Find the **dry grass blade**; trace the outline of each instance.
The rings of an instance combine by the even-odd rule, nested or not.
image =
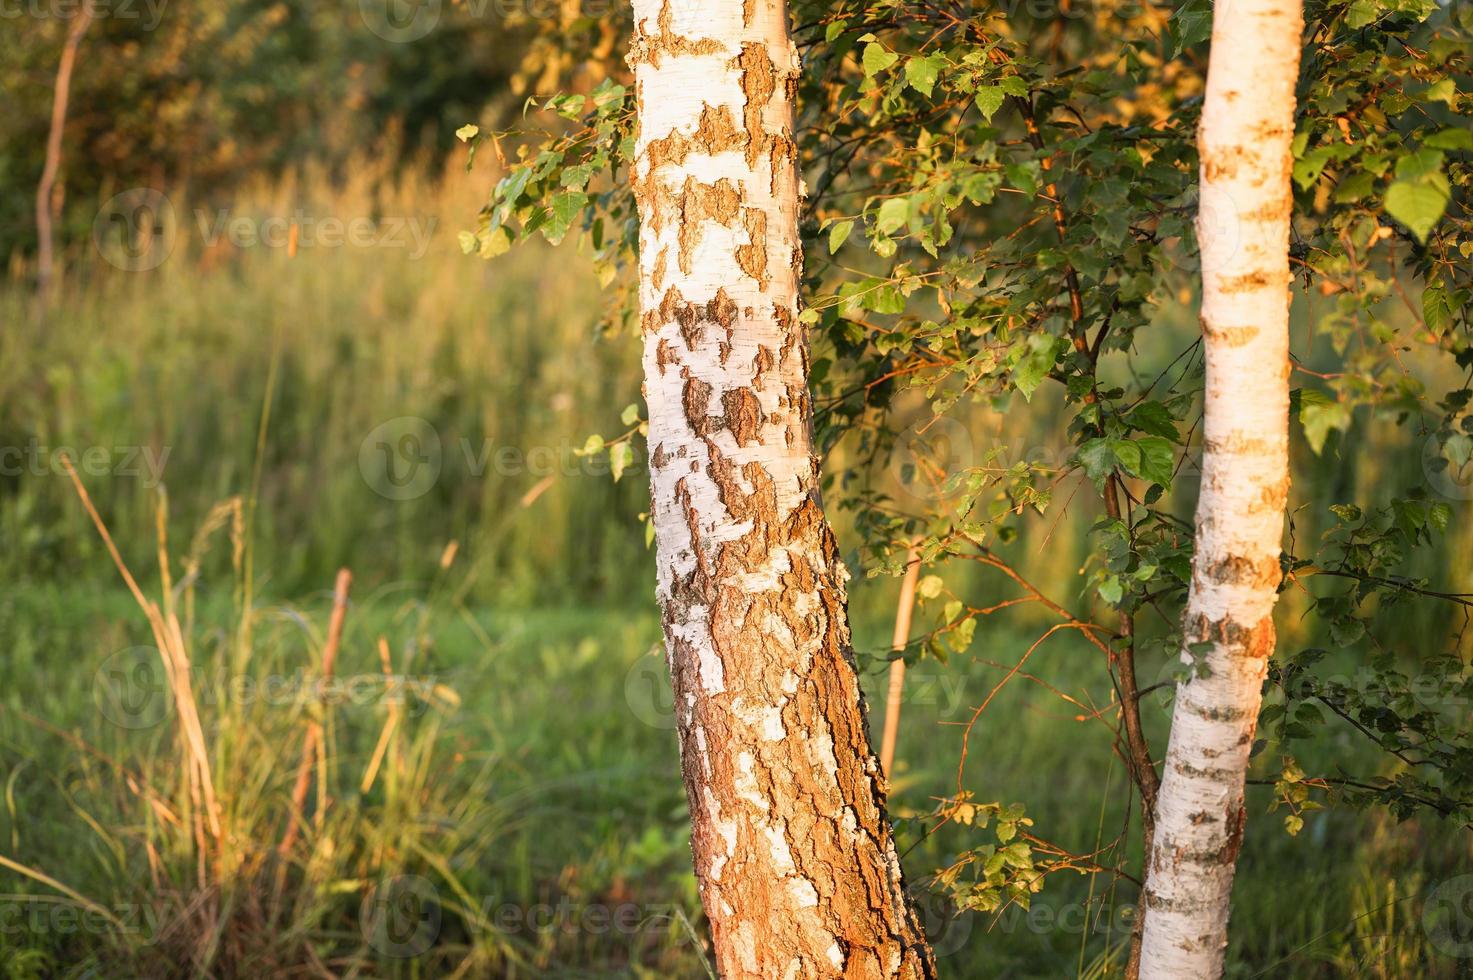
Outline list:
[[[283,857],[288,855],[299,834],[302,814],[311,780],[312,764],[317,755],[323,732],[321,722],[314,718],[309,723],[292,793],[288,828],[278,848],[278,853]],[[322,679],[324,683],[332,678],[345,620],[352,577],[350,570],[344,567],[337,572],[332,610],[322,658]],[[283,865],[279,875],[285,871]]]
[[[145,595],[128,568],[69,457],[59,453],[60,462],[131,594],[146,616],[157,643],[176,706],[191,788],[191,795],[199,805],[210,834],[218,845],[222,837],[219,815],[220,810],[214,787],[205,740],[189,677],[189,660],[178,621],[171,611],[167,618],[157,604]]]

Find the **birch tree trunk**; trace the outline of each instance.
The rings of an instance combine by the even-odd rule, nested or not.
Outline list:
[[[1215,8],[1206,94],[1199,134],[1201,215],[1237,234],[1213,234],[1199,216],[1203,287],[1202,324],[1206,365],[1202,483],[1197,515],[1193,576],[1184,627],[1186,644],[1210,644],[1201,660],[1206,670],[1179,684],[1165,766],[1157,802],[1154,843],[1147,867],[1141,976],[1150,980],[1218,977],[1222,974],[1232,882],[1245,824],[1244,781],[1275,632],[1272,618],[1281,572],[1279,561],[1288,488],[1288,315],[1291,142],[1303,20],[1300,0],[1234,0]]]
[[[636,30],[631,49],[640,124],[633,184],[639,208],[642,327],[658,584],[693,831],[691,849],[723,977],[933,977],[934,961],[907,896],[887,814],[883,777],[870,748],[847,622],[845,571],[822,510],[810,429],[807,342],[797,316],[801,260],[792,100],[798,66],[783,0],[634,0]]]

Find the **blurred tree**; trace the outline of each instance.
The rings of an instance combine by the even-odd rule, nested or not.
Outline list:
[[[534,17],[514,4],[434,5],[438,16],[421,33],[397,34],[377,19],[373,2],[326,6],[296,0],[172,0],[168,4],[107,7],[96,19],[89,41],[89,55],[71,79],[67,143],[71,149],[59,172],[70,202],[56,231],[59,245],[86,240],[100,201],[132,186],[207,197],[223,195],[239,184],[309,162],[339,173],[349,156],[366,144],[380,144],[383,152],[435,166],[453,144],[450,131],[467,117],[505,113],[512,104],[511,83]],[[28,202],[43,173],[57,64],[67,43],[68,20],[43,5],[6,19],[7,43],[0,50],[0,97],[7,106],[0,129],[0,254],[31,253],[37,246],[37,229]]]

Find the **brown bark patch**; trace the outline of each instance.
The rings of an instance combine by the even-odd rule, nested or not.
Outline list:
[[[766,290],[769,279],[767,268],[767,216],[765,212],[754,208],[745,208],[742,212],[742,223],[749,237],[748,243],[738,246],[735,251],[735,256],[738,266],[748,275],[757,281],[762,289]]]
[[[1261,660],[1272,655],[1276,640],[1276,632],[1271,616],[1266,616],[1256,624],[1245,626],[1231,619],[1211,620],[1205,616],[1199,615],[1184,622],[1184,634],[1189,642],[1213,642],[1219,644],[1231,655]]]
[[[695,377],[687,377],[683,390],[682,399],[686,418],[693,431],[700,435],[706,435],[710,426],[707,415],[713,389],[711,385]]]
[[[760,442],[760,433],[763,417],[760,401],[750,388],[740,387],[725,391],[721,398],[725,414],[727,427],[732,433],[739,447],[752,443]]]
[[[703,107],[695,134],[688,135],[677,130],[663,137],[651,141],[646,150],[650,173],[666,163],[680,165],[693,151],[711,155],[743,148],[748,142],[748,136],[737,126],[728,106],[713,107],[708,104]]]
[[[731,227],[738,215],[740,203],[738,189],[729,178],[723,178],[713,185],[705,184],[687,176],[681,192],[679,203],[678,263],[682,273],[689,275],[692,270],[693,253],[700,236],[701,224],[708,220]]]
[[[638,22],[626,61],[632,68],[642,63],[658,65],[663,55],[700,55],[723,54],[727,49],[721,42],[711,38],[694,39],[675,33],[673,29],[673,16],[669,1],[665,1],[657,18],[657,30],[652,33],[648,31],[646,20]]]
[[[749,166],[755,168],[760,158],[766,150],[769,137],[765,135],[762,123],[762,113],[776,90],[776,75],[772,61],[763,45],[755,42],[744,42],[740,55],[734,60],[733,65],[740,73],[740,84],[746,99],[743,109],[744,125],[747,134],[746,157]]]

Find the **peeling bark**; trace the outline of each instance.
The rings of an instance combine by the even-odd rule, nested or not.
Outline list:
[[[807,341],[797,317],[801,261],[797,224],[800,184],[792,135],[792,98],[798,63],[781,1],[635,0],[636,33],[631,49],[641,119],[633,184],[640,212],[641,303],[654,527],[659,559],[658,589],[675,696],[683,775],[692,814],[694,862],[723,977],[933,978],[934,960],[907,896],[885,804],[884,779],[870,747],[848,628],[844,568],[823,513],[810,431]]]
[[[1241,234],[1216,239],[1201,228],[1202,322],[1206,368],[1203,472],[1197,519],[1193,577],[1183,631],[1186,644],[1210,644],[1202,659],[1207,671],[1179,684],[1156,812],[1154,845],[1147,861],[1141,977],[1152,980],[1222,976],[1230,894],[1245,823],[1244,784],[1274,633],[1272,614],[1281,577],[1279,560],[1288,487],[1288,315],[1291,142],[1303,18],[1299,0],[1238,0],[1214,16],[1210,68],[1199,136],[1202,212],[1235,217]]]

